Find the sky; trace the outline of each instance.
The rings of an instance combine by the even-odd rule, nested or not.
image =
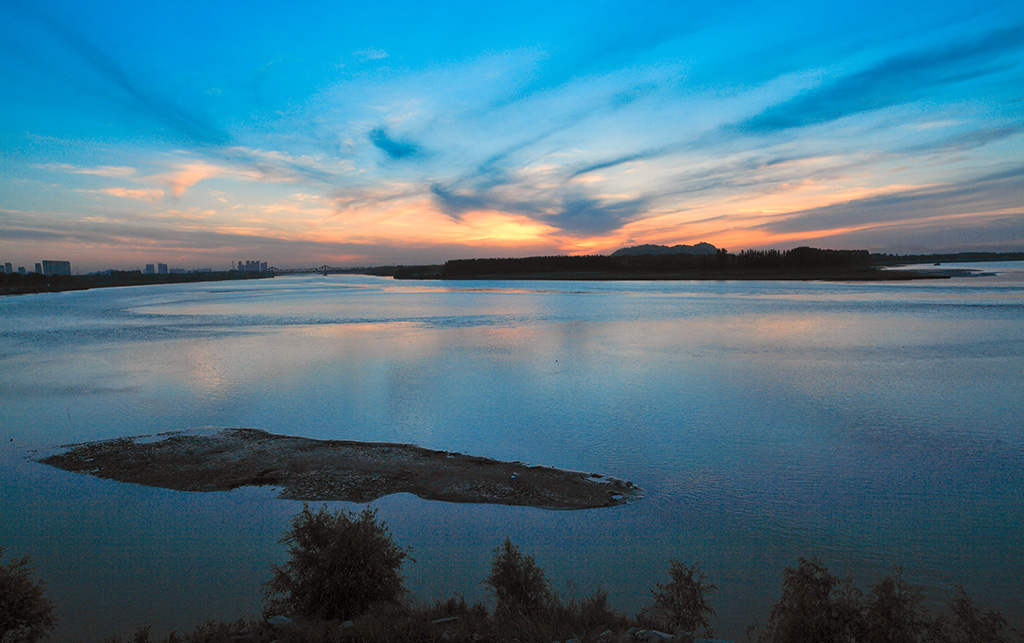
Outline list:
[[[43,259],[70,260],[76,272],[166,263],[173,267],[222,269],[249,258],[280,267],[437,263],[449,258],[608,253],[622,246],[708,242],[729,250],[807,246],[905,253],[1024,250],[1024,4],[1020,0],[929,2],[558,2],[277,2],[0,0],[0,261],[29,268]]]

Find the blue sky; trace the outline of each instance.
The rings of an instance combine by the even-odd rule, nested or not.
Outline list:
[[[797,2],[646,3],[367,3],[31,2],[4,0],[0,6],[0,260],[30,267],[42,259],[69,259],[80,271],[163,262],[183,267],[223,266],[254,257],[281,266],[436,262],[456,257],[608,252],[628,244],[710,242],[730,250],[806,245],[881,251],[1022,250],[1024,240],[1024,2],[801,3]]]

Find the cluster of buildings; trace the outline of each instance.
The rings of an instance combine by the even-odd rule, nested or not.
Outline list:
[[[158,263],[156,264],[146,264],[143,272],[148,275],[157,274],[184,274],[190,272],[212,272],[212,268],[201,268],[189,270],[182,268],[168,268],[168,265],[163,263]]]
[[[144,274],[184,274],[187,270],[180,268],[168,268],[168,265],[164,263],[159,263],[155,264],[146,264],[144,270]]]
[[[258,272],[265,271],[269,268],[267,262],[262,262],[258,260],[253,261],[237,261],[237,270],[241,272]]]
[[[34,270],[30,272],[46,275],[71,275],[71,265],[69,261],[44,260],[35,264]],[[143,272],[147,274],[182,274],[188,272],[212,272],[212,268],[198,269],[188,271],[182,268],[169,268],[166,263],[145,264]],[[241,272],[259,272],[268,270],[268,264],[264,261],[237,261],[237,270]],[[0,273],[7,274],[29,274],[25,267],[19,267],[15,270],[11,262],[0,262]],[[231,269],[235,269],[234,264]]]
[[[71,265],[69,261],[42,260],[44,261],[35,263],[34,273],[49,275],[71,275]],[[28,274],[26,268],[22,266],[15,271],[11,262],[5,262],[0,265],[0,271],[6,274],[13,274],[16,272],[19,274]]]
[[[157,263],[155,264],[146,264],[144,270],[144,274],[180,274],[188,272],[212,272],[211,268],[200,269],[196,269],[188,271],[180,268],[169,268],[167,264],[163,263]],[[256,260],[251,260],[247,261],[238,261],[236,265],[232,263],[231,270],[236,269],[241,272],[259,272],[268,270],[268,262]]]

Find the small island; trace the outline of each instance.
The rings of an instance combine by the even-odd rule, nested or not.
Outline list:
[[[640,489],[631,483],[598,474],[570,471],[421,448],[415,445],[334,440],[321,440],[275,434],[252,428],[228,428],[209,435],[174,432],[150,436],[128,437],[66,446],[66,450],[38,461],[65,470],[119,481],[185,491],[224,491],[246,486],[280,487],[279,497],[300,500],[333,500],[367,502],[394,493],[407,492],[425,499],[465,503],[489,503],[555,509],[585,509],[616,506],[640,497]]]

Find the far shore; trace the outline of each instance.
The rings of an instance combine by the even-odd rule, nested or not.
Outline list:
[[[174,273],[170,274],[148,274],[137,271],[111,271],[107,273],[82,275],[45,275],[36,273],[20,274],[0,274],[0,295],[17,295],[86,290],[97,288],[122,287],[165,284],[207,282],[272,278],[276,275],[271,271],[232,271]]]
[[[891,270],[873,269],[850,271],[835,270],[811,271],[759,270],[740,271],[736,270],[698,270],[649,272],[645,271],[552,271],[467,274],[455,276],[445,276],[438,266],[395,274],[394,279],[493,280],[501,281],[512,280],[536,281],[545,280],[584,281],[812,281],[851,282],[884,282],[918,280],[947,279],[954,275],[944,271],[912,270]]]

